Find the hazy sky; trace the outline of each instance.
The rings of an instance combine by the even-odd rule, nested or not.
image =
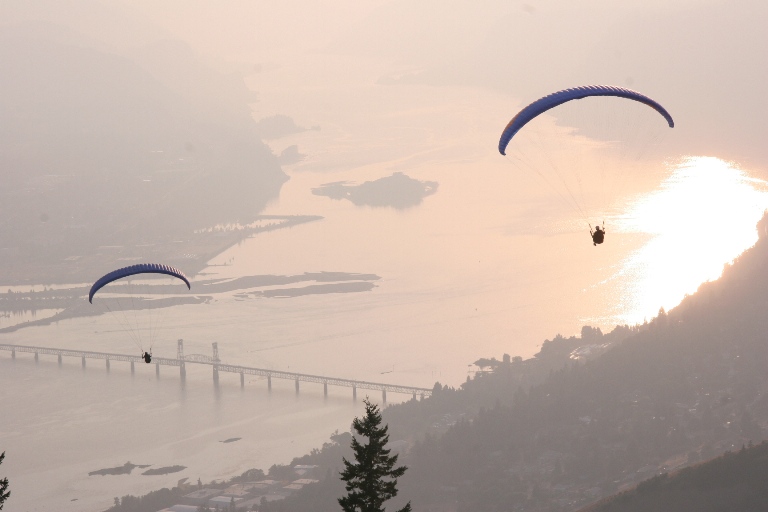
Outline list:
[[[380,75],[418,73],[422,82],[438,86],[458,84],[502,91],[524,102],[550,91],[586,83],[607,83],[635,88],[659,99],[678,120],[675,137],[682,151],[743,160],[759,165],[764,156],[759,133],[766,128],[765,116],[751,115],[768,107],[762,88],[768,70],[758,64],[765,58],[766,37],[762,22],[768,17],[768,6],[759,1],[640,1],[614,2],[598,0],[567,2],[537,1],[428,2],[393,1],[383,2],[218,2],[131,2],[154,20],[201,51],[238,63],[288,66],[305,56],[349,55],[357,58],[349,64],[351,77],[371,65]],[[324,78],[305,74],[302,87],[311,87]],[[488,105],[489,109],[503,110],[502,105]]]

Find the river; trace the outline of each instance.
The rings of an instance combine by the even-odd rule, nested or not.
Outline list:
[[[356,106],[335,110],[327,105],[321,128],[271,142],[276,153],[294,143],[308,158],[285,168],[291,178],[264,214],[324,216],[321,221],[259,234],[221,253],[197,279],[269,274],[282,275],[329,271],[380,275],[372,291],[273,298],[220,294],[208,303],[167,308],[163,335],[153,349],[156,356],[175,357],[176,339],[184,339],[186,353],[210,354],[213,341],[224,363],[425,387],[439,382],[457,387],[466,379],[478,357],[532,356],[547,337],[577,334],[585,323],[608,330],[617,324],[638,323],[674,306],[706,280],[717,279],[724,265],[756,242],[755,225],[768,205],[765,183],[736,165],[710,157],[678,157],[643,164],[653,168],[654,185],[628,198],[608,221],[606,243],[596,248],[573,211],[556,205],[548,191],[523,180],[493,149],[499,120],[482,106],[502,99],[491,94],[468,96],[462,88],[445,88],[440,98],[409,105],[402,90],[379,88],[378,115],[395,121],[376,130],[352,121]],[[335,429],[346,430],[362,409],[347,389],[331,389],[327,401],[320,386],[305,384],[297,398],[292,383],[275,381],[271,396],[264,381],[250,379],[241,391],[237,375],[223,374],[218,390],[213,387],[209,366],[190,370],[183,390],[175,370],[164,367],[158,380],[152,366],[138,365],[133,377],[126,363],[113,362],[110,373],[96,360],[81,370],[80,361],[42,357],[37,365],[29,354],[0,353],[0,445],[7,455],[0,474],[10,478],[12,494],[5,510],[104,510],[116,497],[174,485],[181,478],[209,480],[230,477],[254,466],[265,470],[321,445]],[[69,320],[2,335],[1,342],[132,354],[134,346],[109,315]],[[440,183],[437,192],[408,209],[367,207],[312,194],[311,189],[332,181],[371,181],[396,173]],[[88,472],[126,463],[188,467],[172,475],[88,476]],[[259,85],[266,105],[278,112],[288,110],[289,99],[280,100],[280,79]],[[309,104],[293,106],[311,120],[314,112]],[[234,436],[243,440],[225,444],[219,442]],[[389,395],[390,402],[411,398]]]

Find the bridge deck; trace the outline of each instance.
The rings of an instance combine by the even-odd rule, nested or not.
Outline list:
[[[152,363],[159,365],[183,367],[187,364],[198,364],[211,365],[216,372],[225,372],[254,375],[270,378],[292,380],[296,382],[308,382],[357,389],[367,389],[393,393],[411,394],[426,397],[431,395],[432,389],[347,379],[282,371],[243,366],[222,363],[219,359],[201,355],[192,355],[184,357],[182,354],[181,358],[172,358],[152,357]],[[63,349],[22,345],[0,344],[0,351],[18,352],[40,354],[56,355],[62,357],[77,357],[83,359],[103,359],[109,361],[122,361],[138,363],[144,363],[143,357],[124,354]]]

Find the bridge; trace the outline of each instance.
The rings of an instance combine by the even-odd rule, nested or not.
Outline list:
[[[219,372],[239,373],[241,389],[245,383],[245,375],[254,375],[266,378],[268,391],[272,390],[272,379],[294,380],[296,393],[299,394],[300,382],[323,384],[324,396],[328,396],[328,386],[347,387],[352,389],[352,396],[356,401],[358,389],[381,391],[383,403],[386,403],[387,392],[412,395],[414,399],[431,396],[432,389],[355,380],[250,367],[223,363],[218,357],[218,343],[212,343],[212,356],[198,354],[184,355],[183,340],[177,340],[177,358],[152,357],[152,362],[155,366],[156,374],[159,378],[161,365],[179,367],[181,381],[186,381],[186,364],[199,364],[212,366],[213,372],[213,381],[215,386],[219,386]],[[82,367],[86,368],[86,359],[98,359],[105,360],[106,370],[110,371],[111,361],[130,362],[131,373],[135,373],[135,363],[145,364],[143,357],[124,354],[63,349],[22,345],[0,344],[0,351],[11,352],[11,358],[15,359],[17,353],[33,353],[37,363],[41,354],[57,356],[61,366],[63,357],[73,357],[80,358]]]

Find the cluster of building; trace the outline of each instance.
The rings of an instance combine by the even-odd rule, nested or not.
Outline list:
[[[318,480],[307,478],[302,478],[291,481],[279,481],[267,479],[253,482],[236,483],[224,489],[219,489],[208,487],[202,487],[180,498],[179,503],[157,512],[197,512],[201,507],[206,507],[212,511],[247,511],[256,510],[262,502],[281,500],[300,489],[305,485],[318,482]]]

